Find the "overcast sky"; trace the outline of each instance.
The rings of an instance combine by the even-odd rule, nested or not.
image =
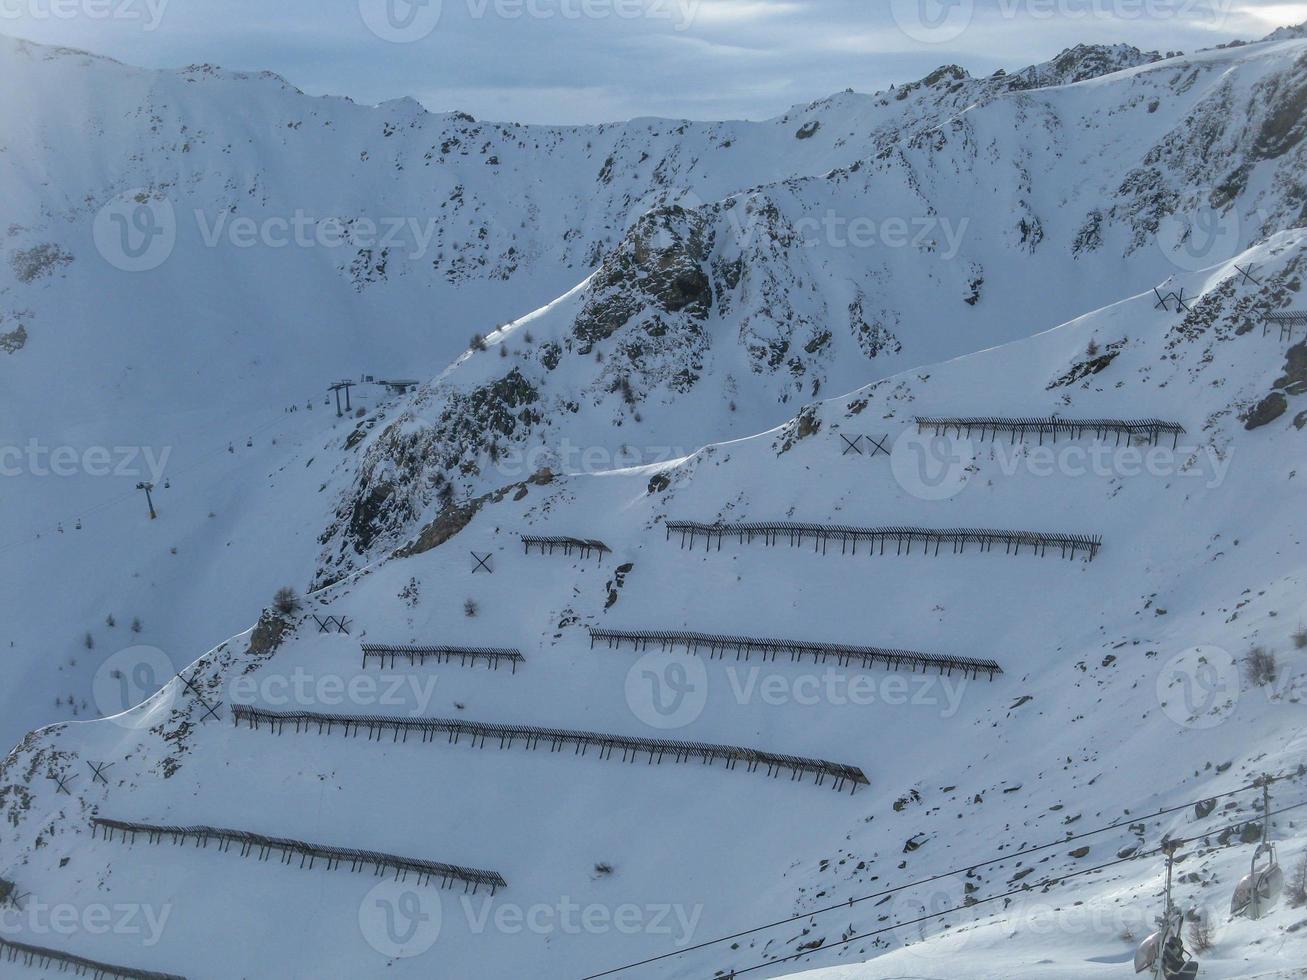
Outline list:
[[[562,123],[595,122],[651,115],[705,119],[764,118],[840,90],[872,91],[921,76],[942,63],[959,63],[975,74],[1042,61],[1077,42],[1126,42],[1148,49],[1188,51],[1237,38],[1259,38],[1278,25],[1307,21],[1307,4],[1246,0],[0,0],[0,32],[44,42],[71,45],[151,68],[206,62],[243,70],[272,69],[312,94],[344,94],[367,104],[411,94],[433,111],[460,109],[483,119]]]

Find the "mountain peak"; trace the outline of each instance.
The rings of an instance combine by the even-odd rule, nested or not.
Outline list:
[[[1010,76],[1015,82],[1014,87],[1038,88],[1077,83],[1096,78],[1119,71],[1162,60],[1163,55],[1156,51],[1145,52],[1131,45],[1121,43],[1112,45],[1082,43],[1066,49],[1048,61],[1028,67]]]
[[[1261,40],[1265,42],[1269,42],[1307,38],[1307,20],[1298,24],[1279,27]]]

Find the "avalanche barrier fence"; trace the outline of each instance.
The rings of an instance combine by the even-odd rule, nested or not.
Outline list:
[[[915,417],[918,431],[932,430],[935,435],[947,434],[949,430],[968,437],[977,430],[982,443],[988,431],[992,441],[1000,433],[1009,433],[1013,444],[1026,439],[1029,434],[1037,435],[1041,446],[1046,433],[1056,442],[1059,434],[1078,439],[1090,431],[1101,441],[1114,434],[1118,446],[1123,437],[1129,440],[1139,436],[1147,439],[1149,444],[1156,445],[1162,435],[1173,435],[1173,448],[1178,447],[1178,438],[1187,430],[1178,423],[1156,419],[1073,419],[1051,416],[1044,417]]]
[[[869,555],[876,555],[876,544],[880,545],[879,555],[885,555],[887,543],[894,543],[896,555],[911,554],[914,543],[923,543],[923,553],[938,555],[943,544],[950,544],[953,554],[962,554],[969,543],[977,544],[981,552],[991,551],[996,543],[1003,543],[1007,554],[1019,555],[1023,546],[1029,546],[1033,554],[1043,557],[1050,548],[1059,550],[1062,558],[1074,559],[1082,551],[1091,562],[1102,546],[1101,535],[968,528],[936,529],[913,527],[862,527],[785,522],[744,522],[711,524],[698,522],[667,520],[665,524],[667,541],[675,531],[680,534],[681,548],[693,548],[698,537],[703,536],[708,550],[715,543],[719,552],[723,538],[733,536],[742,544],[759,539],[767,546],[776,546],[784,537],[792,548],[812,540],[816,552],[826,556],[831,540],[841,544],[841,554],[857,554],[858,542],[867,542]]]
[[[788,654],[792,662],[801,662],[810,656],[815,664],[833,660],[843,667],[855,664],[865,667],[883,666],[893,670],[909,669],[915,673],[919,667],[923,673],[932,667],[951,676],[955,669],[974,678],[984,671],[990,680],[1003,672],[998,662],[988,659],[935,655],[900,649],[714,634],[684,631],[642,631],[594,628],[589,629],[592,650],[598,642],[605,642],[609,649],[619,649],[628,642],[636,651],[648,650],[653,645],[666,652],[683,646],[687,652],[697,654],[701,647],[706,647],[709,659],[724,657],[728,651],[734,651],[737,659],[747,660],[757,652],[764,661],[775,660],[780,654]]]
[[[484,661],[488,667],[497,670],[501,662],[509,662],[514,674],[517,665],[526,661],[520,650],[506,648],[404,645],[362,644],[363,668],[367,667],[370,660],[375,660],[383,667],[393,667],[398,659],[407,660],[410,666],[422,664],[429,658],[439,663],[447,663],[457,659],[461,666],[475,665],[477,661]]]
[[[145,824],[93,817],[93,836],[102,830],[107,840],[113,840],[119,834],[125,843],[134,843],[138,835],[144,835],[150,844],[161,844],[166,837],[173,845],[184,846],[188,839],[194,839],[196,847],[207,847],[211,841],[216,842],[218,850],[225,853],[238,844],[241,858],[256,854],[259,861],[265,861],[274,853],[280,854],[282,864],[290,865],[297,855],[300,859],[299,867],[311,869],[321,859],[329,871],[348,865],[350,871],[357,872],[370,867],[378,877],[393,871],[397,880],[406,880],[409,873],[415,874],[419,885],[438,880],[443,889],[461,881],[474,892],[481,886],[490,886],[492,896],[497,889],[507,887],[504,878],[496,872],[402,857],[379,852],[333,847],[285,838],[270,837],[250,832],[205,826],[177,826]]]
[[[383,716],[339,715],[298,711],[274,711],[239,705],[233,707],[233,724],[244,721],[250,729],[259,730],[266,725],[269,732],[279,736],[289,724],[299,733],[356,737],[362,732],[369,741],[380,741],[389,732],[393,743],[407,742],[410,735],[419,736],[422,743],[434,742],[438,735],[446,735],[449,744],[457,744],[462,736],[469,736],[473,748],[484,748],[489,740],[498,740],[500,750],[511,748],[516,741],[530,751],[545,745],[553,753],[571,744],[575,755],[584,756],[591,747],[596,748],[600,759],[612,758],[619,750],[623,761],[633,763],[647,753],[647,764],[686,763],[696,758],[708,766],[721,759],[729,771],[743,761],[748,772],[763,770],[773,778],[788,770],[792,779],[801,781],[804,775],[812,772],[819,787],[829,777],[838,791],[851,782],[851,792],[870,783],[862,770],[854,766],[727,745],[626,736],[534,726],[505,725],[454,719],[415,719]]]
[[[1307,330],[1307,310],[1282,310],[1265,314],[1265,321],[1263,329],[1263,337],[1267,334],[1269,327],[1273,324],[1279,328],[1281,341],[1292,340],[1293,331],[1300,326]]]
[[[601,562],[605,553],[610,553],[611,549],[604,542],[594,539],[586,539],[564,536],[550,536],[520,535],[527,555],[531,554],[533,547],[538,547],[541,554],[553,554],[556,549],[561,549],[565,555],[569,555],[576,550],[582,558],[588,558],[592,552],[596,552]]]
[[[54,966],[61,972],[72,970],[79,976],[89,975],[97,980],[186,980],[180,975],[142,970],[100,962],[82,957],[43,947],[17,942],[0,937],[0,959],[9,962],[21,962],[26,966],[34,966],[44,969]]]

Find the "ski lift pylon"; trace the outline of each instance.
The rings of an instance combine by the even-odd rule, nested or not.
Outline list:
[[[1270,797],[1269,792],[1271,777],[1265,774],[1260,781],[1263,797],[1262,839],[1253,853],[1249,873],[1240,880],[1232,897],[1231,906],[1231,916],[1243,916],[1256,921],[1275,908],[1284,890],[1285,880],[1274,846],[1269,840]],[[1258,863],[1264,857],[1264,863]]]
[[[1136,973],[1147,973],[1149,980],[1194,980],[1198,974],[1198,962],[1189,959],[1183,944],[1182,935],[1184,916],[1172,901],[1172,876],[1175,852],[1180,846],[1178,841],[1164,840],[1161,846],[1166,856],[1166,875],[1163,914],[1157,919],[1158,929],[1143,940],[1136,949],[1134,964]]]

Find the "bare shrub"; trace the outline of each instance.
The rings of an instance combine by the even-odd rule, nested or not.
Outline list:
[[[1208,917],[1204,914],[1190,924],[1188,934],[1190,951],[1201,954],[1211,950],[1216,942],[1212,926]]]
[[[1278,664],[1274,653],[1261,646],[1256,646],[1251,649],[1245,658],[1245,669],[1249,682],[1256,686],[1263,686],[1274,683],[1278,676]]]
[[[277,612],[285,616],[293,615],[301,609],[302,601],[295,589],[289,586],[284,586],[275,593],[273,607]]]
[[[1291,907],[1300,907],[1307,904],[1307,854],[1304,854],[1295,866],[1287,881],[1286,894]]]

